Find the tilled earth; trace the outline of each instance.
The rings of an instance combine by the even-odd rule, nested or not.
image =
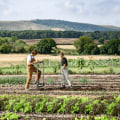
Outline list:
[[[57,75],[45,75],[45,86],[41,86],[42,82],[42,77],[41,79],[41,83],[39,87],[37,88],[35,83],[34,82],[35,76],[33,76],[33,79],[30,84],[30,91],[25,91],[25,85],[21,84],[17,85],[13,85],[7,84],[0,85],[0,95],[6,94],[11,95],[20,95],[24,94],[35,95],[40,95],[59,96],[64,96],[62,95],[72,96],[89,97],[96,98],[100,96],[110,97],[110,96],[115,95],[119,95],[120,93],[120,76],[118,75],[101,75],[96,74],[92,75],[70,75],[71,81],[72,79],[73,88],[69,88],[69,87],[66,82],[66,88],[61,88],[60,83],[59,76]],[[73,117],[75,117],[75,115],[61,115],[53,114],[49,115],[41,114],[43,115],[37,114],[23,114],[17,113],[21,116],[19,120],[26,120],[26,115],[28,118],[27,120],[73,120]],[[46,79],[51,78],[54,80],[51,83]],[[84,78],[84,77],[88,80],[86,81],[80,81],[80,79]],[[11,76],[12,75],[8,76],[8,75],[6,76],[0,76],[0,78],[3,77],[13,77],[13,75]],[[28,76],[22,75],[18,75],[18,77],[26,77]],[[80,116],[78,114],[76,117],[80,118]],[[120,118],[117,119],[120,120]],[[2,112],[1,113],[2,115]]]
[[[25,91],[25,85],[21,84],[17,85],[11,85],[7,84],[3,85],[0,86],[0,94],[6,94],[13,95],[11,94],[17,95],[22,94],[39,95],[48,95],[55,96],[68,95],[73,96],[71,95],[78,96],[84,96],[93,97],[105,95],[119,95],[120,93],[120,76],[118,75],[106,75],[92,74],[90,75],[70,75],[71,81],[72,79],[73,88],[69,88],[69,87],[66,82],[66,88],[61,88],[60,83],[59,76],[57,75],[45,75],[45,86],[40,86],[37,88],[35,83],[34,82],[35,76],[34,74],[33,79],[30,84],[30,91]],[[51,78],[52,80],[52,82],[50,83],[48,82],[47,78]],[[5,76],[0,76],[0,78],[3,77],[13,77],[13,75],[11,76],[12,75],[7,76],[9,75]],[[81,81],[79,80],[86,77],[87,81]],[[28,77],[24,75],[19,75],[16,77],[24,77],[22,76]],[[41,79],[41,85],[42,83],[42,77]]]

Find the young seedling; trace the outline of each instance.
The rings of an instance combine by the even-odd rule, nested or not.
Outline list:
[[[77,61],[77,66],[80,70],[80,74],[85,64],[85,60],[82,58],[78,58]]]
[[[49,84],[53,84],[54,82],[52,78],[47,78],[47,83]]]
[[[79,80],[79,83],[87,84],[88,81],[86,77],[82,77],[84,78],[79,78],[78,82]]]
[[[89,61],[88,64],[89,67],[92,72],[93,74],[94,72],[94,71],[96,63],[93,59],[93,57],[91,56]]]
[[[57,71],[57,66],[53,66],[53,73],[55,73],[56,75]]]

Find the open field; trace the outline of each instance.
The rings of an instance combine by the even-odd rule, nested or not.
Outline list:
[[[36,88],[36,86],[34,83],[34,75],[30,85],[30,91],[25,91],[24,87],[25,85],[21,83],[22,84],[12,83],[4,83],[0,84],[0,96],[1,110],[2,110],[0,114],[5,114],[6,111],[14,112],[18,114],[20,116],[21,120],[28,118],[28,120],[57,120],[70,120],[85,120],[87,119],[79,119],[82,117],[86,118],[89,115],[96,117],[96,118],[100,116],[102,117],[100,120],[111,120],[111,117],[115,116],[113,120],[119,120],[119,106],[120,96],[118,96],[120,93],[120,76],[118,75],[70,75],[70,78],[74,79],[73,80],[73,88],[69,88],[66,84],[66,87],[64,89],[60,87],[59,76],[55,75],[49,76],[51,75],[45,75],[45,86],[43,87]],[[6,78],[15,77],[21,77],[21,79],[28,76],[0,76],[0,80],[2,78],[8,77]],[[82,81],[83,77],[87,77],[87,81]],[[104,115],[108,115],[110,118],[106,119],[105,119]],[[54,80],[50,82],[50,78]],[[94,120],[91,118],[87,120]],[[41,83],[42,85],[42,81],[41,79]],[[77,119],[73,119],[73,117],[75,118]],[[94,119],[96,120],[100,119]]]
[[[28,54],[0,54],[0,64],[1,68],[3,66],[5,66],[9,64],[21,64],[25,63],[26,59]],[[37,59],[42,60],[46,59],[60,61],[60,56],[48,55],[44,55],[38,54],[40,55],[36,56]],[[105,55],[93,55],[92,56],[94,60],[105,59],[120,58],[120,56],[116,56],[112,55],[111,56]],[[80,55],[78,56],[66,55],[67,59],[71,59],[84,58],[85,60],[89,60],[91,56],[91,55]]]
[[[80,96],[84,97],[88,96],[93,98],[96,97],[104,95],[104,96],[108,96],[112,94],[115,95],[119,95],[120,93],[120,76],[118,75],[70,75],[71,83],[72,81],[73,88],[69,88],[66,81],[66,85],[67,87],[65,89],[61,88],[61,84],[60,80],[59,75],[46,75],[44,76],[44,80],[45,86],[43,87],[36,88],[36,84],[34,84],[34,81],[36,76],[34,75],[31,82],[30,87],[31,91],[30,92],[26,92],[24,88],[25,82],[26,84],[27,75],[0,75],[0,80],[1,78],[0,85],[0,94],[11,94],[9,95],[16,94],[25,94],[38,95],[42,95],[59,96],[63,95],[72,96]],[[42,85],[43,81],[43,77],[42,75],[40,82]],[[16,82],[16,81],[20,81],[21,82]],[[7,79],[8,77],[9,79],[9,80]],[[11,78],[13,79],[10,79]]]
[[[64,44],[62,45],[67,44],[71,44],[72,45],[76,39],[77,40],[79,39],[77,38],[52,38],[55,40],[56,44]],[[28,44],[36,44],[42,39],[23,39],[23,41],[24,41]],[[98,41],[96,40],[93,41],[98,44]],[[106,40],[105,42],[107,42]]]
[[[72,82],[73,88],[69,88],[69,87],[66,81],[66,88],[61,88],[61,85],[59,73],[58,62],[60,62],[60,56],[44,55],[38,55],[36,58],[41,60],[46,59],[44,63],[45,69],[44,68],[45,73],[44,80],[45,86],[42,86],[43,80],[43,75],[41,76],[40,85],[38,88],[34,82],[36,74],[34,74],[30,83],[30,91],[25,91],[25,85],[27,78],[26,62],[26,58],[28,54],[0,54],[0,95],[0,119],[5,116],[6,112],[14,112],[9,114],[15,114],[19,115],[19,120],[26,120],[26,118],[29,120],[81,120],[86,120],[86,116],[87,117],[91,118],[87,120],[120,120],[119,116],[120,112],[119,113],[120,107],[120,92],[120,56],[100,56],[96,55],[92,56],[70,56],[66,55],[67,59],[68,57],[69,70],[72,71],[69,76]],[[82,71],[78,65],[77,58],[84,58],[85,65],[84,65]],[[43,70],[41,65],[41,72]],[[111,118],[114,116],[114,119]],[[58,46],[61,47],[63,46]],[[95,61],[95,66],[94,64]]]
[[[79,39],[77,38],[52,38],[55,40],[56,44],[73,44],[75,40]],[[42,39],[22,39],[28,44],[36,44]]]
[[[73,120],[86,120],[89,116],[89,120],[97,120],[98,117],[101,120],[120,120],[119,116],[119,112],[120,90],[120,76],[118,75],[101,75],[97,74],[85,75],[80,75],[76,74],[78,75],[71,75],[69,76],[71,80],[73,87],[74,88],[69,88],[69,87],[66,82],[66,88],[61,88],[60,84],[61,86],[59,75],[46,75],[44,76],[44,80],[45,86],[41,86],[42,85],[43,81],[43,75],[41,78],[40,85],[40,87],[37,88],[36,84],[34,83],[35,75],[33,75],[33,78],[30,84],[30,91],[25,91],[25,84],[27,79],[27,75],[0,75],[0,118],[7,116],[7,118],[10,113],[12,115],[11,116],[15,113],[14,117],[19,117],[19,120]],[[95,119],[92,118],[95,117]]]
[[[72,45],[57,45],[57,48],[66,49],[71,49],[75,50],[76,48]]]

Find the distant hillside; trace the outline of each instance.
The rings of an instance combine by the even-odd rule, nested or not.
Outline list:
[[[61,31],[77,31],[86,32],[101,31],[120,31],[120,30],[119,26],[118,28],[114,27],[104,26],[89,24],[81,23],[71,22],[60,20],[41,20],[37,19],[39,20],[22,21],[0,21],[0,30],[9,30],[13,31],[28,30],[46,30]]]
[[[109,25],[102,25],[100,26],[106,27],[112,29],[120,30],[120,27]]]

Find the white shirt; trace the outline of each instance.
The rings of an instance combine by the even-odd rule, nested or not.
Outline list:
[[[27,57],[27,66],[33,57],[34,58],[34,56],[32,56],[30,53]]]

